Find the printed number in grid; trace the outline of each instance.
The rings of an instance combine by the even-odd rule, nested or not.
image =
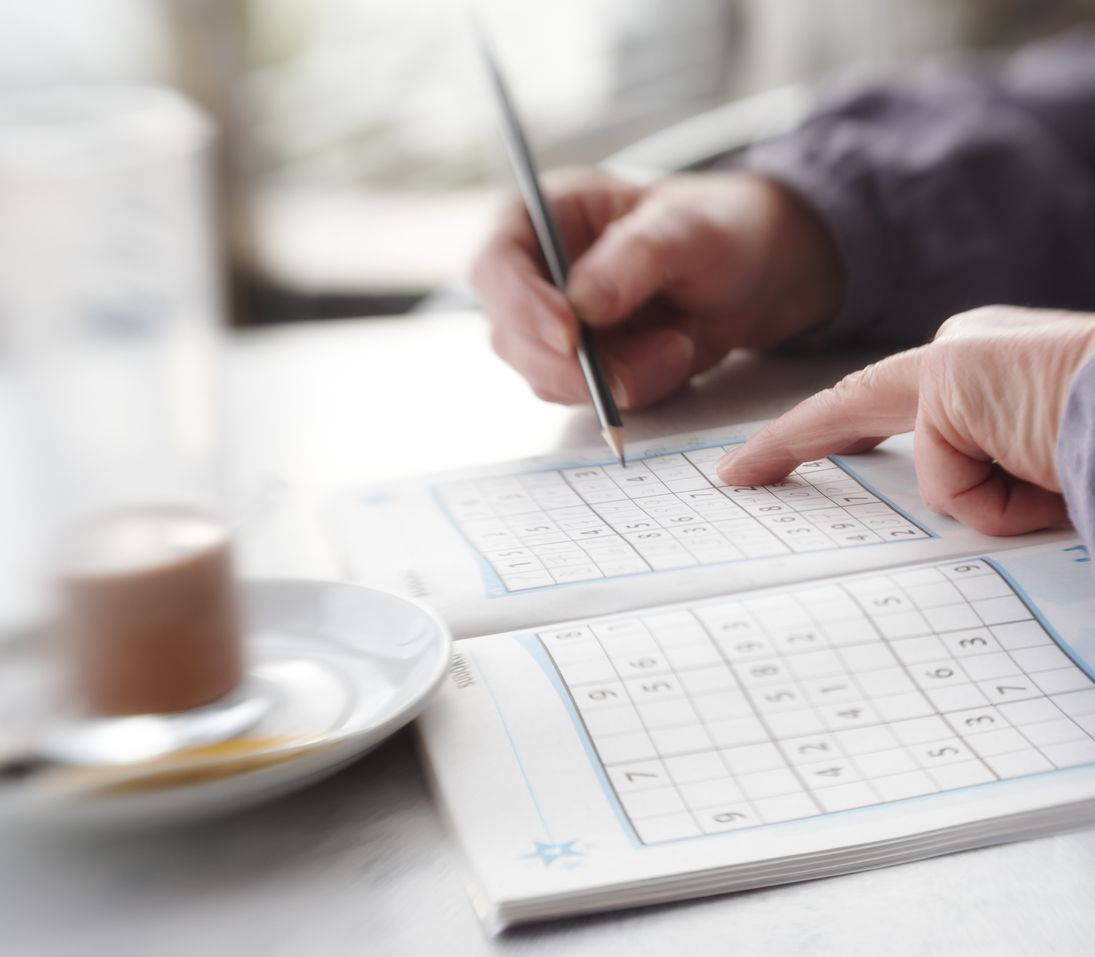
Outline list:
[[[659,455],[621,467],[617,465],[581,467],[444,485],[437,490],[446,511],[478,553],[488,562],[509,592],[648,572],[802,552],[928,538],[927,533],[829,459],[805,463],[784,481],[768,486],[728,487],[716,474],[714,465],[729,447],[714,447],[684,453]]]
[[[693,608],[542,632],[537,636],[552,659],[574,703],[616,796],[642,842],[654,843],[822,814],[1095,762],[1095,684],[1058,646],[1004,577],[986,560],[968,560],[699,605]]]

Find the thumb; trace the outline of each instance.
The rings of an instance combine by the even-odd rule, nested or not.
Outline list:
[[[572,266],[567,288],[567,297],[580,319],[595,327],[611,326],[623,320],[659,291],[677,274],[680,264],[686,257],[688,234],[674,218],[664,215],[665,211],[649,201],[638,206],[630,213],[612,223],[605,231]]]

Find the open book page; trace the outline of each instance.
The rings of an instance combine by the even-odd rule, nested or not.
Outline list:
[[[715,892],[857,869],[1023,836],[1090,816],[1095,798],[1095,590],[1084,550],[1074,543],[1055,543],[699,601],[465,641],[459,644],[449,679],[419,725],[427,764],[476,878],[476,898],[485,917],[495,924]]]
[[[868,454],[803,463],[786,481],[770,487],[727,487],[714,472],[719,457],[762,425],[758,424],[677,436],[636,446],[626,469],[608,460],[605,448],[567,453],[464,473],[351,492],[333,510],[335,536],[351,573],[363,583],[424,599],[440,611],[458,638],[620,609],[952,556],[1001,545],[925,508],[916,489],[910,436],[897,436]]]

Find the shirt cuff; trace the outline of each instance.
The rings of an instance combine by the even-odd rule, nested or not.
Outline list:
[[[1069,514],[1075,526],[1089,549],[1095,549],[1095,354],[1086,360],[1072,380],[1058,434],[1056,449],[1057,469]]]
[[[832,238],[843,265],[846,281],[844,301],[838,313],[825,325],[794,340],[796,345],[815,345],[858,338],[879,319],[893,277],[887,254],[886,232],[869,172],[864,169],[858,131],[847,128],[839,117],[818,117],[799,131],[758,144],[743,157],[741,168],[781,184],[816,212]]]

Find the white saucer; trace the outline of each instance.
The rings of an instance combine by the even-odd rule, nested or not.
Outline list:
[[[331,773],[370,750],[417,716],[446,673],[451,654],[451,639],[445,625],[425,607],[391,594],[346,584],[286,580],[245,583],[241,591],[248,622],[248,678],[236,695],[261,700],[266,706],[246,737],[274,742],[242,754],[232,753],[199,762],[203,773],[185,775],[131,766],[136,788],[122,776],[122,786],[98,787],[93,776],[103,771],[48,771],[17,783],[0,783],[0,824],[93,827],[176,822],[226,812],[290,792]],[[39,654],[22,642],[0,649],[0,724],[11,724],[17,714],[25,722],[28,702],[49,697],[51,673]]]

